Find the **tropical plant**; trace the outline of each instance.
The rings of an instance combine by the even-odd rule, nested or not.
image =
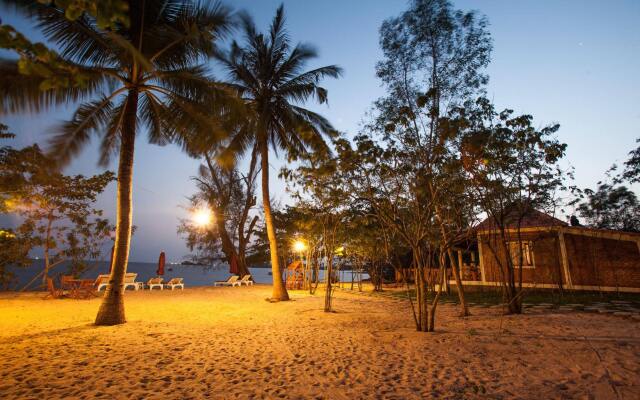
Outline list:
[[[635,193],[625,186],[617,186],[606,183],[600,183],[595,191],[588,189],[584,190],[585,201],[579,204],[576,210],[587,226],[602,229],[609,229],[633,232],[640,232],[640,202]]]
[[[325,299],[324,312],[333,312],[332,303],[332,278],[335,272],[334,260],[338,248],[344,248],[346,225],[350,211],[349,206],[351,197],[345,191],[346,185],[342,182],[341,175],[337,172],[338,160],[324,152],[315,152],[301,157],[301,162],[297,169],[293,170],[286,168],[282,169],[282,174],[287,180],[289,189],[293,190],[293,197],[297,202],[298,207],[309,211],[319,232],[320,241],[326,255],[325,276]]]
[[[230,11],[218,3],[208,6],[198,5],[186,0],[149,0],[142,2],[130,0],[129,5],[129,24],[103,30],[92,15],[84,14],[72,21],[65,17],[65,11],[53,5],[44,5],[37,1],[7,1],[38,21],[38,27],[60,50],[60,56],[65,63],[73,65],[85,78],[83,84],[41,90],[42,77],[36,75],[18,76],[18,63],[5,60],[0,63],[0,88],[3,92],[0,113],[43,110],[55,105],[82,101],[71,119],[55,129],[56,135],[51,142],[50,152],[60,164],[67,162],[78,153],[94,134],[102,136],[100,164],[105,166],[114,154],[119,153],[117,199],[117,219],[114,258],[110,284],[96,318],[96,325],[110,325],[124,323],[123,282],[127,266],[132,228],[132,181],[135,139],[139,128],[147,126],[149,142],[162,145],[171,142],[183,143],[197,132],[208,131],[214,140],[226,136],[216,112],[217,105],[230,104],[229,96],[210,80],[205,62],[214,53],[216,40],[227,33],[231,27]]]
[[[318,55],[309,45],[299,44],[293,47],[286,30],[284,8],[279,6],[267,34],[259,33],[251,18],[244,13],[241,18],[245,36],[244,45],[233,42],[228,51],[219,52],[217,58],[229,73],[229,84],[243,99],[252,116],[245,126],[239,128],[228,147],[228,155],[239,154],[257,146],[261,163],[262,198],[269,245],[273,279],[272,301],[288,300],[288,294],[283,283],[278,254],[278,248],[272,212],[269,187],[269,145],[275,150],[283,149],[291,160],[307,152],[328,149],[323,136],[334,136],[336,133],[330,122],[320,115],[302,107],[307,100],[314,99],[321,104],[327,102],[327,90],[319,85],[320,80],[326,77],[338,78],[342,70],[334,64],[303,72],[306,63]]]
[[[50,168],[51,160],[42,153],[38,146],[34,145],[20,150],[5,147],[0,150],[0,187],[9,189],[9,193],[3,195],[4,205],[0,212],[15,214],[21,217],[21,224],[3,242],[3,253],[15,255],[9,259],[38,247],[42,249],[44,268],[30,283],[35,282],[40,275],[44,286],[50,270],[66,261],[72,261],[70,273],[77,274],[86,268],[86,260],[98,258],[105,242],[109,240],[113,228],[107,219],[102,218],[103,211],[93,207],[97,197],[115,177],[110,171],[90,177],[64,175]]]
[[[178,228],[178,233],[183,235],[190,250],[196,252],[192,260],[201,265],[211,265],[223,259],[236,268],[233,273],[243,276],[250,273],[247,263],[246,256],[251,244],[259,217],[251,212],[256,203],[255,188],[257,175],[259,171],[257,167],[257,155],[253,152],[246,173],[235,166],[228,168],[221,167],[214,159],[216,152],[203,155],[205,163],[200,166],[198,177],[193,178],[198,189],[197,193],[189,198],[190,207],[197,210],[201,205],[211,210],[213,215],[213,221],[212,226],[197,226],[190,221],[182,220]]]
[[[1,123],[0,124],[0,139],[9,139],[15,137],[15,134],[11,132],[8,131],[8,126]]]
[[[556,124],[535,129],[532,115],[513,115],[513,110],[507,109],[499,113],[487,98],[478,98],[475,106],[454,111],[446,123],[456,127],[460,136],[459,151],[467,186],[481,211],[485,213],[494,232],[488,239],[479,239],[479,245],[486,247],[497,265],[502,282],[503,295],[510,313],[518,314],[522,312],[523,294],[523,244],[521,228],[525,217],[535,210],[553,211],[558,202],[557,193],[565,189],[564,182],[565,174],[559,164],[566,151],[567,145],[558,141],[555,136],[560,126]],[[511,254],[508,241],[516,241],[519,246],[515,257],[500,257],[499,254]]]
[[[635,183],[640,183],[640,145],[636,149],[632,150],[629,154],[629,158],[624,164],[625,168],[620,179],[625,180],[632,184]],[[635,141],[640,144],[640,138]]]

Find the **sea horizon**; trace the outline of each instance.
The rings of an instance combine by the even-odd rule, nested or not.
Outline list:
[[[166,263],[163,278],[167,281],[173,278],[183,278],[186,287],[199,286],[211,286],[216,281],[223,281],[232,275],[228,270],[229,266],[225,262],[214,266]],[[26,267],[11,267],[7,270],[15,275],[8,284],[0,289],[6,291],[28,291],[41,290],[41,276],[35,279],[44,269],[44,260],[34,258],[31,265]],[[150,279],[157,276],[157,262],[128,262],[127,273],[137,273],[136,281],[145,283]],[[87,267],[77,278],[95,280],[99,274],[109,274],[109,261],[95,260],[86,261]],[[261,284],[273,284],[270,267],[258,266],[250,266],[249,270],[255,282]],[[58,281],[61,275],[68,275],[71,262],[67,261],[49,270],[49,276]],[[350,278],[351,270],[346,270],[341,272]],[[320,279],[324,279],[324,270],[320,269]],[[365,273],[361,277],[368,280],[369,276]],[[33,279],[33,281],[25,290],[25,288]]]

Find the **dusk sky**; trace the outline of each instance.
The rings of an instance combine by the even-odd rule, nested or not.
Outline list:
[[[497,0],[475,1],[454,1],[456,7],[465,10],[475,9],[488,17],[494,45],[489,72],[488,95],[500,109],[508,107],[519,113],[533,114],[537,127],[557,122],[562,125],[557,138],[569,144],[565,164],[575,167],[577,185],[592,188],[611,164],[624,161],[640,133],[640,1],[519,1]],[[319,49],[320,56],[310,67],[336,63],[345,69],[342,79],[324,82],[329,92],[329,107],[310,106],[327,116],[338,129],[350,135],[358,131],[362,119],[374,100],[383,94],[373,66],[382,57],[378,45],[378,28],[384,19],[397,15],[406,8],[406,0],[299,1],[284,1],[289,31],[293,40],[311,43]],[[165,250],[169,261],[179,261],[189,252],[175,232],[179,218],[185,216],[186,198],[196,190],[190,178],[197,173],[198,161],[187,157],[177,146],[158,147],[145,143],[145,134],[138,135],[134,176],[134,223],[138,228],[132,240],[130,261],[155,261],[159,252]],[[20,147],[37,142],[45,146],[48,128],[58,121],[69,117],[73,107],[58,109],[44,115],[15,116],[1,118],[18,137],[2,143]],[[261,29],[266,29],[280,1],[227,1],[230,6],[248,11]],[[66,173],[94,174],[101,171],[96,167],[97,147],[95,143],[67,168]],[[3,22],[13,25],[33,39],[42,39],[29,23],[4,9],[0,9]],[[277,175],[283,161],[271,158],[272,195],[280,202],[287,202],[288,197]],[[101,197],[98,205],[115,221],[115,183]]]

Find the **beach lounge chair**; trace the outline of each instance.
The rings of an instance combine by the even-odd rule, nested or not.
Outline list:
[[[43,298],[46,299],[51,298],[56,299],[64,297],[63,290],[55,287],[54,282],[52,278],[47,277],[46,282],[47,280],[47,286],[48,294]]]
[[[109,281],[110,275],[106,274],[101,274],[100,276],[99,274],[94,283],[94,285],[98,288],[95,290],[99,291],[103,288],[107,288],[109,284]]]
[[[170,287],[173,291],[175,287],[180,287],[183,291],[184,289],[184,287],[183,278],[172,278],[166,285],[165,283],[165,287],[169,288]]]
[[[164,282],[162,277],[154,277],[156,278],[151,278],[147,283],[148,288],[149,286],[149,290],[151,290],[155,287],[159,287],[162,291],[164,287],[163,282]]]
[[[235,275],[231,275],[227,281],[216,281],[214,282],[214,286],[241,286],[241,282],[239,280],[239,276]]]
[[[240,281],[242,286],[242,284],[246,284],[247,286],[255,284],[254,283],[252,279],[251,280],[251,275],[249,274],[245,275],[244,275]]]
[[[124,286],[124,290],[131,286],[135,289],[133,290],[137,290],[141,288],[143,284],[142,282],[136,282],[135,280],[138,274],[134,273],[127,273],[126,275],[125,273]]]

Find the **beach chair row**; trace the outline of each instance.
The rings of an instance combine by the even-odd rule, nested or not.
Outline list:
[[[173,278],[165,283],[163,278],[157,277],[149,279],[146,283],[142,282],[136,281],[137,273],[127,273],[125,276],[124,285],[124,289],[131,288],[135,290],[140,290],[146,288],[153,290],[154,288],[162,290],[165,288],[169,288],[173,291],[176,287],[184,290],[184,285],[183,278]],[[96,281],[97,290],[99,291],[103,288],[107,287],[109,283],[109,275],[99,275]]]
[[[237,275],[233,275],[229,277],[226,281],[215,281],[213,286],[230,286],[232,287],[237,286],[241,286],[245,283],[247,286],[255,284],[254,283],[250,274],[245,275],[241,278]]]

